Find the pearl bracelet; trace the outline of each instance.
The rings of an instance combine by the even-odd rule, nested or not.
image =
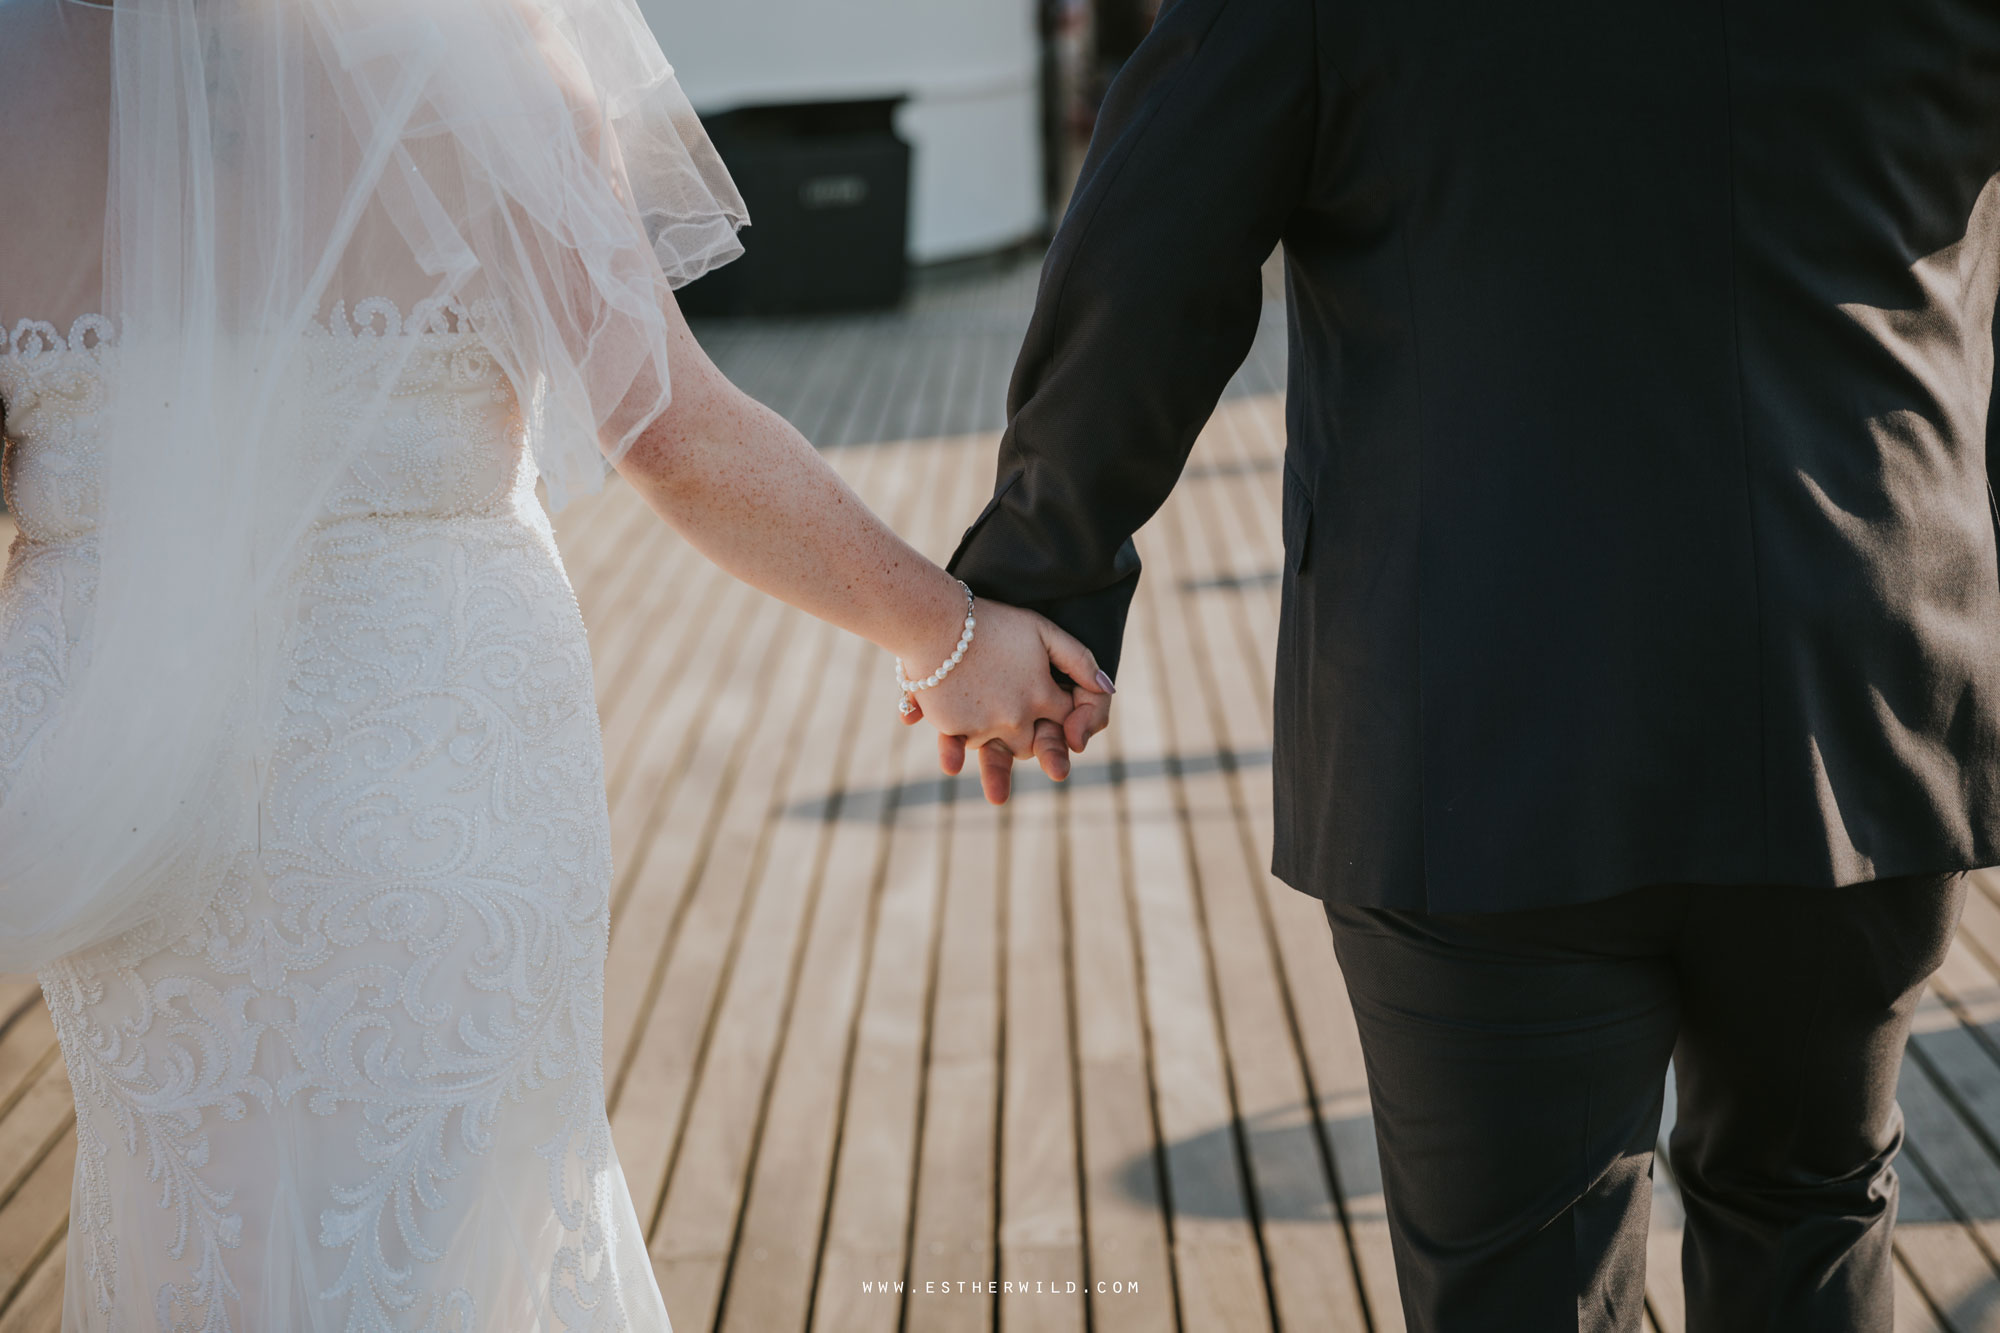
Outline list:
[[[913,695],[917,691],[934,687],[946,677],[963,658],[974,637],[976,621],[974,616],[975,600],[971,589],[961,579],[960,586],[965,590],[967,607],[961,635],[955,648],[947,659],[928,677],[913,681],[907,677],[900,659],[896,660],[896,679],[902,695],[899,707],[900,713],[906,716],[915,710]]]

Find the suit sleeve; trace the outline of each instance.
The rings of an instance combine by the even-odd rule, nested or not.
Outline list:
[[[1313,0],[1174,0],[1110,88],[1075,193],[1045,261],[1035,311],[1012,379],[994,497],[963,539],[949,567],[981,595],[1037,609],[1077,636],[1115,673],[1123,629],[1141,566],[1131,536],[1155,513],[1177,481],[1196,436],[1252,343],[1261,310],[1260,271],[1304,193],[1320,93]]]

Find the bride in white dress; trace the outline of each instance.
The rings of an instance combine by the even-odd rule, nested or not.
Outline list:
[[[584,628],[535,485],[562,499],[610,460],[689,540],[740,577],[879,643],[918,672],[951,662],[922,705],[944,734],[1041,758],[1054,775],[1104,718],[1108,685],[1082,647],[1030,613],[980,603],[973,646],[964,589],[882,527],[786,424],[727,385],[685,330],[667,288],[732,255],[742,209],[627,0],[116,0],[0,0],[0,383],[8,506],[20,528],[0,589],[0,966],[39,968],[79,1107],[65,1330],[664,1330],[669,1326],[604,1115],[600,1034],[610,861],[600,742]],[[301,164],[342,134],[340,189],[323,193],[267,163]],[[468,79],[513,109],[543,99],[565,114],[482,123]],[[341,99],[277,96],[275,69],[340,84]],[[555,207],[534,172],[569,176]],[[398,150],[370,166],[370,132]],[[1049,663],[1091,688],[1059,689]]]

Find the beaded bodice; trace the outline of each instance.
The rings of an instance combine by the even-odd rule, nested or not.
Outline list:
[[[344,396],[360,393],[384,364],[401,366],[373,435],[348,469],[327,516],[383,515],[445,517],[493,510],[533,484],[525,465],[521,422],[513,390],[460,309],[437,303],[418,307],[406,321],[392,302],[362,301],[350,315],[343,305],[306,340],[305,382],[318,410],[338,414]],[[0,402],[5,402],[8,445],[3,466],[8,508],[29,541],[65,541],[85,537],[96,524],[98,443],[118,351],[109,320],[87,315],[64,334],[47,322],[23,321],[13,328],[0,359]]]

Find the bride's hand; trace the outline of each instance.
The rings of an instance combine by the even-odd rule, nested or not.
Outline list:
[[[917,709],[905,721],[929,720],[938,730],[940,767],[954,775],[961,771],[968,746],[980,751],[982,787],[989,802],[1000,805],[1009,795],[1013,760],[1035,758],[1051,779],[1064,781],[1070,769],[1069,750],[1082,751],[1090,737],[1108,725],[1112,684],[1085,645],[1037,613],[980,598],[975,607],[976,637],[959,664],[937,685],[916,694]],[[1051,665],[1079,684],[1067,690],[1049,674]],[[924,651],[903,661],[909,670],[926,670]],[[949,642],[935,655],[941,660]]]

